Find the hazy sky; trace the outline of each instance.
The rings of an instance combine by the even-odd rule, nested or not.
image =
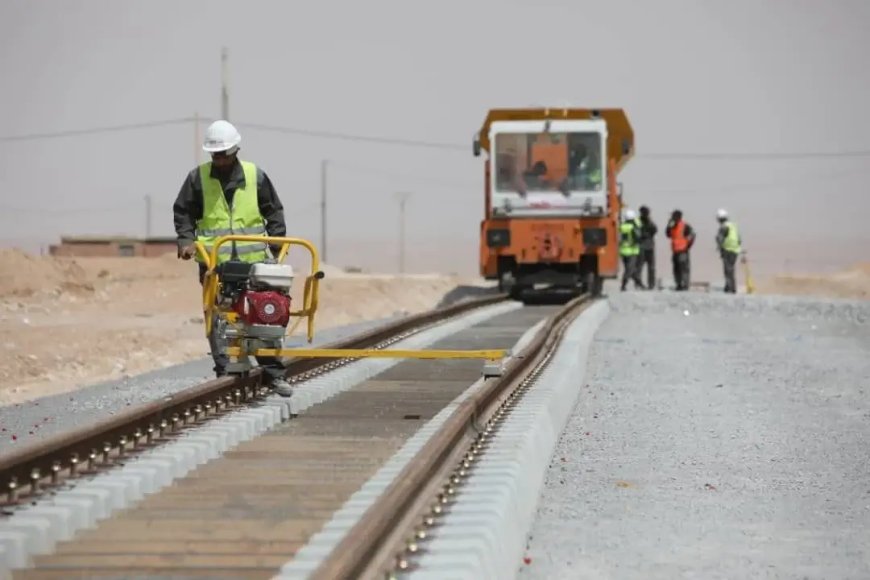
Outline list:
[[[729,160],[663,159],[644,155],[716,152],[759,153],[870,151],[870,71],[864,63],[870,53],[870,3],[863,0],[558,1],[314,2],[4,1],[0,4],[0,73],[3,85],[0,113],[0,238],[20,244],[53,242],[60,234],[144,234],[144,195],[154,198],[153,234],[173,234],[171,204],[186,173],[196,162],[193,124],[57,138],[6,141],[6,137],[220,114],[220,49],[230,49],[230,119],[241,126],[243,154],[269,172],[286,206],[290,232],[319,241],[320,159],[329,158],[329,261],[385,269],[396,268],[397,190],[414,192],[407,211],[408,261],[412,269],[476,273],[482,202],[482,159],[471,156],[471,139],[490,107],[549,105],[625,107],[635,130],[637,154],[622,176],[630,204],[648,203],[662,226],[673,207],[680,207],[700,232],[695,268],[719,273],[712,244],[717,206],[730,209],[760,270],[821,269],[867,258],[870,157]],[[353,142],[269,132],[244,125],[261,124],[455,144],[456,150]],[[659,240],[661,267],[668,268],[665,238]]]

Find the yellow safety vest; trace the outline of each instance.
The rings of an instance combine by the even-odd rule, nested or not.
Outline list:
[[[203,196],[203,214],[196,224],[196,240],[205,245],[209,253],[217,238],[232,234],[266,236],[265,221],[260,212],[257,195],[257,170],[255,164],[240,160],[246,182],[234,192],[232,208],[227,203],[220,181],[211,176],[211,162],[206,162],[199,167]],[[258,242],[235,242],[238,259],[247,262],[261,262],[267,259],[266,244]],[[226,242],[218,249],[218,264],[231,259],[233,242]],[[196,260],[202,262],[201,258],[197,255]]]
[[[620,255],[625,256],[639,255],[640,251],[639,242],[636,233],[637,224],[633,222],[623,222],[620,226],[621,239],[619,246]]]
[[[732,253],[740,253],[741,249],[737,228],[735,224],[731,222],[727,222],[728,232],[723,242],[723,250]]]

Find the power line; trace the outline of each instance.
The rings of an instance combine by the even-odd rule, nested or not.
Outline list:
[[[866,158],[870,157],[870,150],[846,150],[841,151],[769,152],[684,152],[636,153],[634,158],[661,161],[739,161]],[[251,129],[305,137],[357,142],[362,142],[409,147],[436,149],[446,151],[471,152],[471,145],[372,135],[368,135],[309,129],[267,124],[238,122],[237,126]],[[154,128],[189,123],[197,121],[195,117],[178,118],[147,122],[61,131],[7,136],[0,136],[0,142],[12,142],[56,138]],[[215,119],[200,117],[201,120],[211,121]]]
[[[660,188],[648,190],[647,193],[654,195],[663,194],[685,194],[737,192],[751,194],[761,190],[776,189],[787,187],[799,188],[805,185],[813,185],[817,187],[817,184],[830,182],[866,174],[869,169],[865,168],[857,171],[848,171],[828,172],[824,174],[813,175],[802,178],[789,179],[782,181],[773,181],[749,183],[726,184],[718,186],[701,186],[694,188]],[[830,196],[837,192],[837,189],[825,191]]]
[[[870,150],[852,150],[854,151],[804,152],[785,152],[721,153],[641,153],[636,155],[636,158],[658,160],[762,160],[766,161],[773,160],[789,160],[819,158],[857,158],[870,157]]]
[[[365,173],[375,175],[405,179],[412,179],[416,183],[425,183],[438,186],[451,188],[462,187],[477,187],[481,184],[470,182],[455,182],[439,180],[407,173],[390,171],[377,168],[358,165],[342,161],[336,162],[331,160],[330,164],[339,168],[353,172]]]
[[[455,150],[470,151],[470,146],[464,146],[456,144],[433,142],[400,138],[354,134],[297,128],[282,126],[243,122],[235,123],[238,127],[307,137],[349,141],[399,145],[412,147],[435,148],[445,150]],[[0,142],[8,142],[44,139],[122,131],[173,125],[197,121],[193,116],[175,119],[114,126],[106,126],[46,133],[40,133],[6,136],[0,136]],[[215,119],[199,116],[199,120],[210,121]]]
[[[317,130],[304,129],[280,126],[250,123],[237,123],[239,127],[301,136],[359,142],[367,142],[415,147],[430,148],[470,152],[472,147],[448,143],[378,136],[354,134]]]
[[[80,129],[43,133],[37,133],[7,136],[0,136],[0,142],[10,142],[57,138],[94,134],[160,127],[188,123],[194,121],[193,117],[181,118],[121,125],[96,127],[85,129]]]
[[[635,158],[661,160],[756,160],[824,158],[855,158],[870,157],[870,150],[851,150],[853,151],[803,152],[711,152],[706,153],[688,152],[636,153]],[[368,142],[469,152],[472,148],[467,145],[429,141],[314,130],[255,123],[238,123],[238,126],[253,129],[312,137],[338,140]]]
[[[2,205],[0,205],[0,211],[7,213],[31,213],[64,215],[74,213],[93,213],[98,212],[121,213],[139,211],[138,209],[130,205],[81,207],[71,208],[61,208],[39,207],[30,208]]]

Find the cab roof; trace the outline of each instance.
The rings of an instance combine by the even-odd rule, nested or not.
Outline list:
[[[608,128],[608,140],[607,147],[608,157],[614,160],[618,172],[625,165],[634,153],[633,130],[623,109],[539,108],[525,108],[521,109],[490,109],[476,139],[482,149],[490,153],[489,131],[493,122],[504,121],[569,120],[604,119]]]

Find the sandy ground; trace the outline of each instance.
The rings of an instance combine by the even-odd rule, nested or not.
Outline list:
[[[193,262],[181,262],[173,256],[160,258],[102,258],[70,259],[34,256],[15,250],[0,250],[0,322],[4,330],[0,339],[6,354],[0,362],[0,404],[9,404],[76,389],[85,385],[153,370],[207,356],[208,348],[202,323],[201,292]],[[316,327],[322,329],[390,316],[400,312],[413,313],[431,309],[458,286],[481,285],[478,281],[443,275],[398,276],[351,274],[323,265],[327,277],[321,283],[321,298]],[[294,258],[300,281],[309,271],[307,262]],[[304,333],[304,322],[295,334]]]
[[[870,264],[859,264],[849,269],[827,276],[821,276],[809,274],[801,275],[778,276],[759,285],[758,292],[765,294],[800,295],[809,295],[821,297],[870,299]]]
[[[69,259],[35,256],[16,250],[4,249],[0,251],[0,319],[5,355],[0,363],[0,405],[73,390],[81,386],[158,369],[206,356],[209,349],[203,333],[200,294],[195,265],[170,256],[161,258],[103,258]],[[323,265],[327,278],[322,282],[321,305],[317,320],[319,329],[430,309],[459,287],[482,286],[481,280],[436,274],[399,277],[391,275],[351,274]],[[759,294],[795,294],[870,299],[870,265],[864,264],[832,276],[798,276],[780,277],[758,283]],[[309,270],[307,261],[298,256],[291,257],[302,278]],[[304,332],[304,325],[295,334]]]

